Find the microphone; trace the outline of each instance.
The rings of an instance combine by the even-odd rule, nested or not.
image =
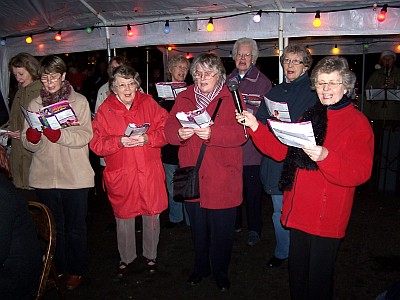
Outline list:
[[[235,106],[237,110],[241,115],[243,111],[243,110],[238,91],[238,83],[233,80],[229,82],[228,87],[232,94],[234,101]],[[248,137],[247,132],[246,125],[244,124],[244,120],[242,121],[243,125],[244,133],[246,138]]]
[[[234,82],[236,81],[231,81],[228,85],[228,87],[232,94],[234,101],[235,106],[237,110],[241,115],[243,111],[243,108],[240,99],[238,91],[238,83]]]

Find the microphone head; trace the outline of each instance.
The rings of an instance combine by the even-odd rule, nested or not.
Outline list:
[[[230,83],[229,81],[228,87],[231,92],[239,90],[238,89],[238,83],[237,83],[233,81],[231,81]]]

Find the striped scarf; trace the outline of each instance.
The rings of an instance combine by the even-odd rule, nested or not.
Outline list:
[[[216,85],[213,91],[211,92],[207,95],[202,94],[198,86],[196,84],[194,90],[196,102],[196,105],[197,109],[204,108],[206,108],[213,99],[218,95],[222,88],[224,83],[224,80],[220,80]]]

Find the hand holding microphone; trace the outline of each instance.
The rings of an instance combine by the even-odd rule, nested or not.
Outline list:
[[[238,83],[233,80],[229,82],[228,87],[232,94],[235,106],[238,113],[242,115],[243,111],[242,103],[241,103],[238,91]],[[247,133],[246,126],[247,125],[243,124],[244,132],[246,138],[248,137]]]

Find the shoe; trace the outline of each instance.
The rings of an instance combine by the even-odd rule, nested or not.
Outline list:
[[[267,267],[274,268],[281,266],[282,264],[286,259],[281,259],[274,256],[267,262]]]
[[[216,281],[217,285],[220,290],[220,291],[225,292],[229,290],[230,286],[230,282],[228,278],[224,278],[226,279],[221,279]]]
[[[128,268],[130,264],[127,264],[121,261],[120,261],[118,266],[117,269],[117,277],[121,278],[125,276],[126,276],[127,272],[128,272]]]
[[[253,246],[259,243],[260,241],[260,237],[258,233],[254,231],[249,231],[248,236],[248,240],[247,244],[250,246]]]
[[[187,283],[193,286],[194,286],[198,284],[202,281],[202,277],[201,275],[196,273],[192,273],[189,278],[188,277]]]
[[[71,290],[73,290],[77,288],[81,285],[82,281],[82,277],[77,275],[72,275],[68,280],[66,283],[66,289]]]
[[[157,272],[158,267],[157,264],[156,259],[146,259],[146,265],[148,272],[152,274]]]

